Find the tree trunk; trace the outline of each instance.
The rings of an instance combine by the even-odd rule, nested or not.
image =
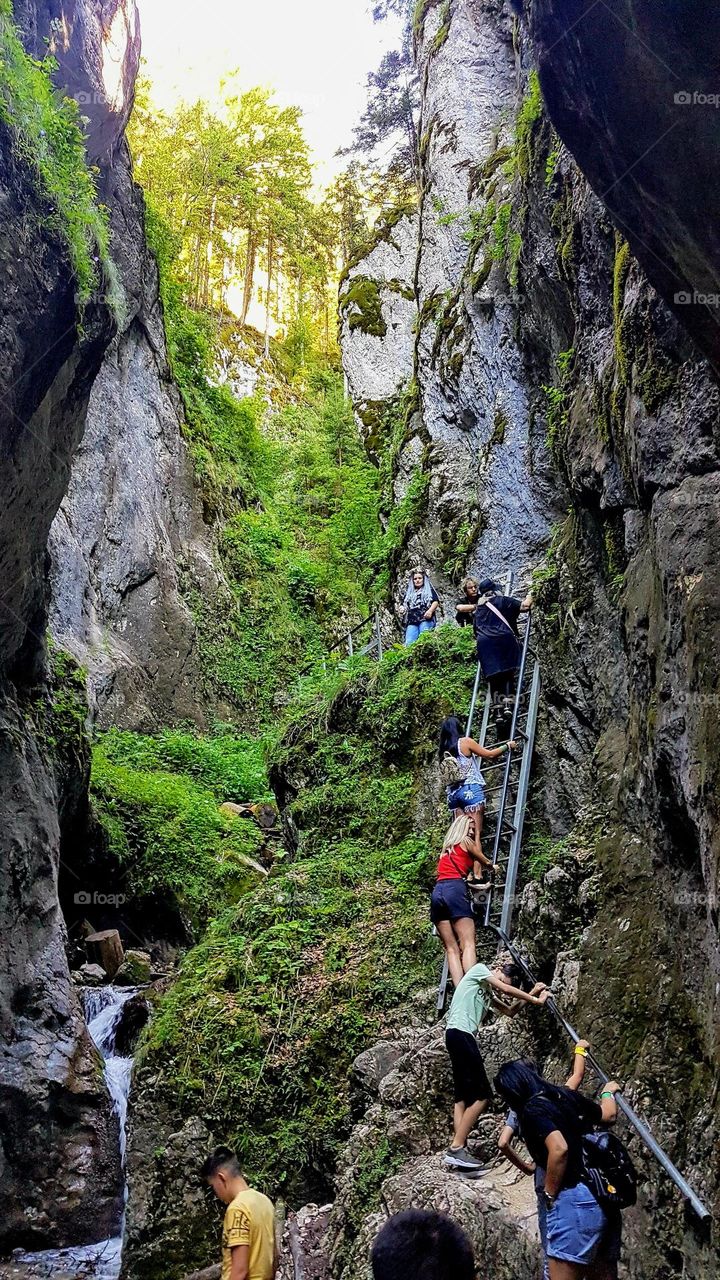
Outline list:
[[[248,236],[244,277],[243,296],[240,323],[245,324],[252,299],[255,265],[257,250],[257,234],[254,228],[249,228]]]
[[[89,960],[100,965],[111,980],[114,976],[125,958],[119,932],[111,929],[91,934],[85,939],[86,947]]]
[[[271,230],[268,235],[267,254],[267,287],[265,305],[265,328],[264,351],[265,360],[269,358],[270,340],[270,314],[271,296],[272,276],[274,261],[274,237]]]

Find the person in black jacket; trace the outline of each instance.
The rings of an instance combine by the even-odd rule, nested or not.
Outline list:
[[[472,625],[479,600],[479,593],[478,584],[475,579],[468,577],[462,583],[463,596],[456,605],[455,622],[461,626]]]
[[[609,1082],[601,1094],[600,1103],[546,1080],[526,1060],[514,1060],[503,1065],[495,1078],[495,1089],[518,1116],[524,1141],[534,1163],[545,1171],[544,1199],[547,1212],[547,1254],[551,1280],[616,1280],[619,1239],[617,1223],[610,1220],[582,1179],[582,1137],[597,1125],[614,1123],[618,1111],[615,1094],[620,1088],[616,1081]]]
[[[485,579],[479,585],[479,601],[474,614],[474,625],[478,658],[488,683],[500,728],[504,728],[506,720],[511,716],[511,707],[517,672],[521,659],[521,649],[517,627],[518,618],[521,612],[530,610],[533,600],[529,593],[524,599],[503,595],[500,587],[490,579]]]

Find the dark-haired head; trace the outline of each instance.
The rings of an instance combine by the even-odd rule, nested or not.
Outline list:
[[[476,1273],[472,1245],[462,1229],[447,1214],[411,1209],[389,1219],[378,1235],[372,1248],[371,1259],[374,1280],[450,1280],[474,1280]]]
[[[439,759],[443,759],[446,753],[454,756],[458,756],[458,742],[464,733],[464,729],[456,715],[452,714],[443,721],[440,731],[439,746]]]
[[[478,589],[480,595],[486,595],[496,593],[500,593],[501,589],[500,586],[491,579],[487,578],[479,582]]]
[[[504,1063],[495,1077],[494,1083],[497,1091],[506,1103],[520,1115],[531,1098],[538,1093],[545,1090],[548,1083],[544,1081],[533,1064],[523,1058]]]
[[[220,1146],[207,1156],[200,1167],[200,1175],[203,1181],[207,1182],[221,1201],[228,1204],[234,1197],[233,1188],[238,1178],[242,1178],[242,1171],[237,1158],[233,1150],[226,1146]]]

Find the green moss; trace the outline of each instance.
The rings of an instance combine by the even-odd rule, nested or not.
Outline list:
[[[430,52],[433,54],[437,53],[444,45],[449,35],[451,26],[451,0],[442,0],[440,16],[440,24],[432,43]]]
[[[48,678],[50,702],[50,713],[44,724],[45,739],[48,745],[57,748],[60,754],[77,760],[85,758],[88,748],[88,734],[87,671],[67,652],[56,646],[52,638],[48,636]]]
[[[533,160],[533,140],[536,125],[543,115],[543,101],[539,78],[536,70],[531,70],[528,79],[528,86],[516,120],[514,150],[518,171],[521,177],[527,178],[532,168]]]
[[[556,380],[554,384],[541,386],[546,399],[546,414],[548,427],[547,436],[548,446],[556,453],[562,447],[568,423],[571,391],[573,384],[573,371],[575,352],[573,348],[559,354],[556,361]]]
[[[489,439],[488,444],[491,448],[503,443],[506,435],[507,429],[510,424],[508,416],[506,412],[501,408],[497,408],[495,412],[493,430]]]
[[[121,866],[129,894],[137,902],[158,897],[173,901],[191,931],[198,933],[221,904],[235,901],[257,882],[259,872],[252,870],[247,859],[257,859],[263,837],[254,824],[220,813],[219,804],[262,799],[268,792],[267,779],[258,754],[258,745],[229,735],[205,740],[180,732],[167,732],[155,738],[113,730],[99,737],[93,751],[91,794],[94,812],[102,830],[109,855]]]
[[[436,4],[441,3],[441,0],[415,0],[415,4],[412,16],[412,29],[416,41],[421,37],[423,30],[425,20],[429,12]]]
[[[387,326],[382,313],[382,300],[378,281],[365,276],[358,275],[351,278],[339,299],[340,310],[346,315],[351,333],[357,329],[364,333],[383,338],[387,332]]]
[[[298,851],[290,867],[276,866],[268,882],[215,919],[202,942],[185,959],[177,985],[162,999],[138,1056],[139,1077],[152,1080],[155,1097],[169,1100],[174,1112],[201,1114],[219,1137],[233,1140],[253,1181],[301,1202],[310,1187],[329,1184],[338,1150],[350,1124],[347,1070],[354,1056],[381,1032],[388,1011],[406,1005],[409,995],[434,980],[439,952],[427,926],[427,907],[439,830],[415,824],[413,813],[421,777],[435,750],[429,729],[453,708],[467,706],[474,672],[472,636],[463,629],[442,627],[407,650],[392,650],[379,665],[359,659],[356,667],[307,685],[270,760],[274,773],[299,782],[289,811],[298,837]],[[384,1157],[368,1159],[358,1194],[371,1199],[388,1164]]]
[[[10,129],[16,151],[37,172],[39,189],[48,201],[47,223],[61,236],[67,246],[75,278],[77,304],[82,309],[101,286],[119,325],[124,319],[124,299],[117,271],[109,252],[110,234],[106,211],[97,205],[95,179],[87,164],[80,114],[76,103],[53,89],[52,75],[57,65],[49,56],[39,63],[26,53],[13,20],[12,0],[0,0],[0,118]]]
[[[477,270],[471,273],[469,282],[471,291],[473,295],[478,293],[487,280],[493,265],[493,259],[491,254],[487,253],[484,257],[481,267]]]
[[[523,241],[521,233],[517,231],[511,231],[509,236],[508,243],[507,263],[508,269],[508,281],[512,287],[516,287],[518,282],[520,258],[522,253]]]
[[[613,274],[613,326],[615,355],[619,379],[623,386],[627,386],[629,373],[626,337],[623,331],[623,310],[625,286],[630,266],[630,252],[628,244],[617,231],[615,237],[615,256]]]

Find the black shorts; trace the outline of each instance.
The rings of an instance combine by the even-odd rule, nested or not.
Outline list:
[[[454,1028],[447,1028],[445,1039],[452,1066],[455,1102],[469,1106],[479,1101],[492,1098],[492,1090],[477,1041],[471,1033]]]
[[[432,923],[436,925],[441,921],[446,920],[452,921],[463,918],[473,919],[473,912],[468,890],[465,881],[458,878],[437,881],[432,894],[430,912]]]

